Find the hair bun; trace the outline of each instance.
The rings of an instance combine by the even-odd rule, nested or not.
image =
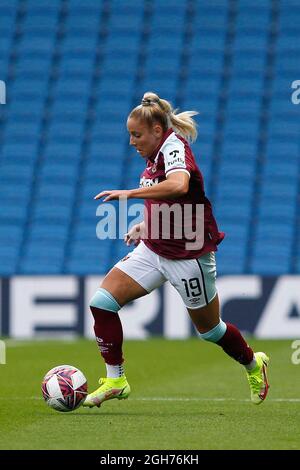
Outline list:
[[[149,98],[143,98],[141,102],[142,106],[150,106],[155,102]]]

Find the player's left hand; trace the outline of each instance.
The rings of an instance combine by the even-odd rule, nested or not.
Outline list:
[[[104,197],[103,202],[106,202],[110,200],[119,200],[120,198],[129,199],[130,197],[131,191],[129,190],[111,190],[107,191],[103,191],[95,196],[94,199],[96,200],[100,199]]]

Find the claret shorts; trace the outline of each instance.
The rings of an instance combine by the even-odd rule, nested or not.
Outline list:
[[[144,288],[149,293],[162,285],[167,281],[173,285],[180,295],[186,307],[191,309],[195,309],[206,306],[217,295],[216,284],[216,271],[215,252],[210,252],[196,259],[170,260],[158,255],[152,251],[142,242],[124,258],[114,266],[128,275]]]

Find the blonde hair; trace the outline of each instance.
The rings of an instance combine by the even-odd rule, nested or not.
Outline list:
[[[177,133],[189,141],[194,142],[197,137],[197,132],[196,123],[192,117],[193,116],[199,113],[195,111],[187,111],[176,114],[177,110],[174,110],[171,104],[166,100],[160,98],[159,96],[152,92],[146,92],[143,97],[140,105],[133,109],[129,115],[129,117],[137,118],[147,123],[149,127],[152,127],[153,123],[158,122],[162,127],[165,133],[170,127]]]

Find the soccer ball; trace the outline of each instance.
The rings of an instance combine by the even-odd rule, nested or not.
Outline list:
[[[48,405],[52,408],[58,411],[65,412],[73,411],[81,405],[87,394],[87,381],[83,373],[75,367],[68,365],[61,365],[50,370],[45,376],[42,383],[42,391],[43,397]]]

